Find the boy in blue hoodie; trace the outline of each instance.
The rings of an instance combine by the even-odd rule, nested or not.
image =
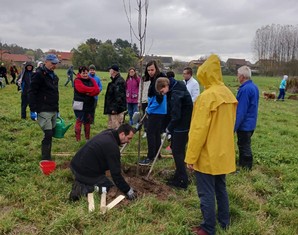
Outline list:
[[[184,161],[185,155],[186,144],[188,140],[188,134],[191,120],[193,105],[192,99],[190,94],[188,91],[184,82],[175,80],[174,77],[175,76],[173,72],[169,73],[167,73],[168,78],[162,77],[158,78],[156,82],[156,91],[163,95],[168,95],[170,103],[168,106],[169,108],[170,120],[165,131],[169,134],[171,134],[172,150],[173,156],[175,161],[176,169],[174,176],[168,180],[167,184],[172,187],[186,189],[188,185],[188,177]]]

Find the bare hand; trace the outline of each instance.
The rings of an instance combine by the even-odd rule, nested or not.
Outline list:
[[[187,168],[191,170],[192,172],[194,170],[193,165],[194,164],[187,164]]]

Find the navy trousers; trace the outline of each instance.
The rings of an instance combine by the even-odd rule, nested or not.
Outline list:
[[[175,176],[173,177],[177,180],[181,180],[187,184],[188,182],[188,176],[187,174],[184,159],[185,161],[185,150],[186,144],[188,140],[188,131],[184,131],[186,132],[176,132],[172,133],[172,140],[171,146],[174,159],[176,167]]]
[[[216,218],[216,214],[215,197],[217,202],[217,218],[220,225],[225,230],[229,225],[230,221],[229,210],[229,204],[228,195],[226,189],[226,184],[225,175],[214,175],[206,174],[196,171],[195,170],[195,174],[197,183],[197,192],[200,199],[200,206],[203,218],[203,222],[200,225],[208,234],[213,235],[215,234]]]
[[[239,151],[239,166],[246,169],[251,170],[252,168],[253,161],[253,157],[251,147],[251,136],[253,135],[254,131],[237,131],[237,139],[238,137],[237,143]]]
[[[279,100],[280,99],[284,100],[285,94],[285,89],[279,89],[279,94],[277,99]]]

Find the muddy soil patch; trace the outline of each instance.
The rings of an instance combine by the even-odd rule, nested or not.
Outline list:
[[[138,198],[151,195],[155,197],[160,200],[165,200],[171,195],[175,194],[175,191],[164,183],[157,179],[163,178],[167,178],[171,173],[171,171],[162,171],[154,174],[159,177],[152,177],[152,173],[148,179],[146,177],[151,167],[145,166],[141,166],[137,167],[136,165],[122,165],[122,174],[125,179],[129,185],[133,188],[136,193]],[[116,187],[112,187],[107,194],[107,201],[111,201],[118,196],[124,194]],[[70,167],[70,162],[68,161],[57,166],[58,169],[66,169]],[[110,172],[107,170],[106,174],[110,179]],[[137,175],[137,170],[139,171]]]
[[[151,195],[151,196],[155,196],[157,199],[162,200],[167,200],[169,196],[175,194],[175,193],[172,188],[168,186],[162,182],[155,179],[150,176],[148,179],[146,177],[149,171],[150,167],[143,166],[139,166],[138,169],[138,176],[137,173],[137,166],[133,165],[124,165],[122,169],[123,171],[122,175],[130,186],[132,187],[137,194],[138,198]],[[112,187],[108,193],[108,200],[117,197],[118,195],[123,194],[117,187]]]

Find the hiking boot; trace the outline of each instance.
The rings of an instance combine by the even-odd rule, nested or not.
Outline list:
[[[72,201],[76,201],[80,199],[81,197],[86,196],[87,196],[88,193],[92,193],[94,190],[94,186],[86,185],[75,180],[72,186],[72,189],[69,195],[69,200]]]
[[[199,226],[198,227],[194,227],[192,228],[192,232],[197,235],[208,235],[208,233]]]
[[[183,189],[186,190],[188,186],[188,183],[183,180],[178,180],[174,178],[175,179],[170,180],[172,179],[170,179],[165,183],[169,186],[173,188],[179,189]]]
[[[139,165],[144,166],[150,166],[151,165],[153,161],[150,159],[149,158],[145,158],[145,159],[140,161],[139,164]]]

